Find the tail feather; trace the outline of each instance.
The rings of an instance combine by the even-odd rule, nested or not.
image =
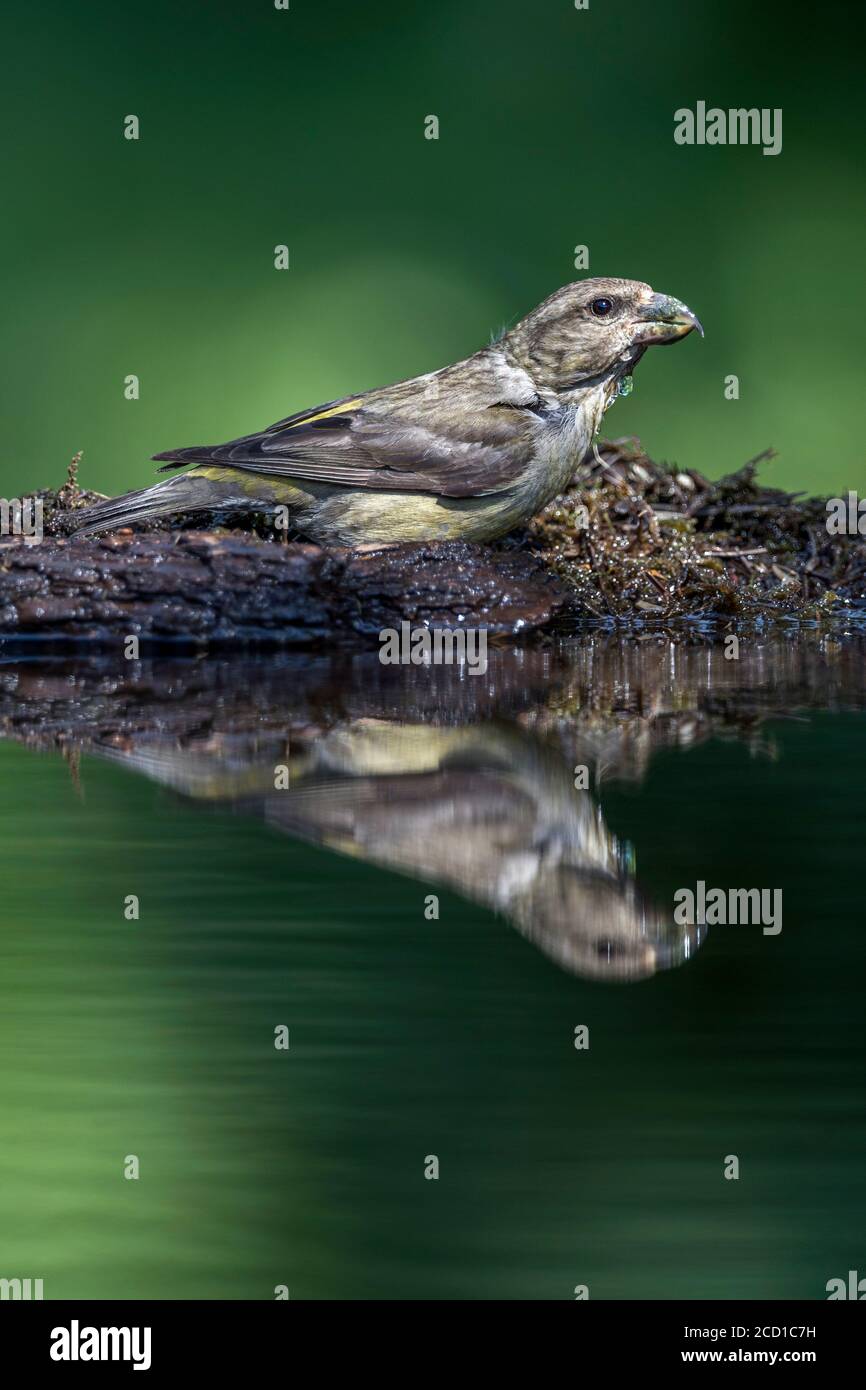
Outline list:
[[[141,490],[133,491],[97,504],[74,515],[72,530],[74,534],[98,533],[115,530],[140,522],[210,507],[214,501],[208,480],[190,475],[181,475]]]

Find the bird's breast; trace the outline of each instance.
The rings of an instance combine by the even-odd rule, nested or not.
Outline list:
[[[531,507],[530,514],[546,505],[552,498],[567,487],[575,471],[589,451],[603,412],[594,401],[584,401],[575,406],[565,406],[542,417],[536,431],[536,445],[533,461],[520,485],[520,490]]]

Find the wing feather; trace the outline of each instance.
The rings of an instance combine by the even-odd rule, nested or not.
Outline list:
[[[214,446],[193,446],[154,456],[169,469],[194,464],[220,465],[260,474],[357,488],[425,492],[451,497],[475,496],[504,490],[519,477],[534,448],[534,430],[542,404],[528,375],[495,363],[484,353],[441,372],[364,394],[331,401],[283,419],[263,431]]]

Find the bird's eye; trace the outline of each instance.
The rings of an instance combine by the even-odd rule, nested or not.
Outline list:
[[[611,959],[620,956],[623,952],[620,944],[613,940],[609,939],[600,939],[595,942],[595,947],[597,956],[602,959]]]
[[[614,307],[612,299],[602,297],[596,299],[591,302],[590,306],[592,313],[596,316],[601,317],[608,316]]]

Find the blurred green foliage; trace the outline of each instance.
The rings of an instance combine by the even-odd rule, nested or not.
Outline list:
[[[575,274],[573,247],[588,244],[591,272],[643,278],[693,305],[708,335],[642,363],[635,394],[606,420],[609,434],[639,433],[653,455],[721,474],[772,443],[772,482],[831,493],[866,484],[860,437],[863,185],[861,174],[860,56],[843,9],[745,0],[594,0],[585,12],[566,0],[444,0],[440,3],[293,4],[280,12],[267,0],[151,0],[145,5],[48,0],[2,17],[3,182],[0,490],[13,495],[60,478],[71,453],[85,449],[82,483],[115,493],[151,478],[150,454],[172,446],[222,440],[265,425],[296,408],[442,365],[472,350]],[[784,146],[775,159],[752,147],[679,147],[673,141],[673,111],[701,99],[721,106],[782,107]],[[123,381],[132,372],[141,378],[141,400],[124,400]],[[290,247],[291,269],[274,270],[273,247]],[[123,139],[123,118],[140,117],[140,141]],[[740,400],[724,400],[726,374],[740,376]],[[423,139],[427,114],[440,117],[440,140]]]

